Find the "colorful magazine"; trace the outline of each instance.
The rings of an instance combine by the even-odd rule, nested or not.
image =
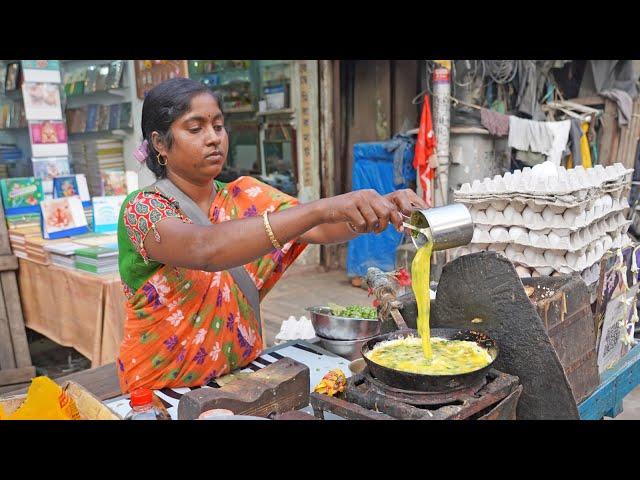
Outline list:
[[[71,172],[69,158],[67,157],[43,157],[41,158],[32,158],[34,177],[44,180],[53,180],[54,177],[64,176],[68,176]]]
[[[42,230],[43,238],[50,239],[61,238],[88,232],[88,227],[81,200],[79,196],[71,196],[73,197],[57,198],[42,201],[40,205],[42,212]]]
[[[102,178],[104,196],[125,195],[128,193],[127,184],[127,179],[125,171],[110,170],[101,172],[101,180]]]
[[[126,195],[119,195],[117,196],[110,196],[92,197],[94,232],[112,232],[117,230],[119,212]]]
[[[43,121],[33,121],[29,122],[29,128],[32,150],[33,157],[56,156],[68,156],[67,134],[65,122],[58,120],[45,120]]]
[[[90,197],[85,175],[83,174],[78,174],[74,175],[57,177],[53,179],[53,192],[54,198],[58,198],[69,197],[77,195],[80,197],[82,202],[86,202],[90,201]]]
[[[44,194],[41,179],[33,177],[22,177],[20,178],[9,178],[0,180],[0,187],[5,213],[9,214],[14,213],[24,213],[34,211],[38,212],[38,205],[44,198]]]
[[[24,82],[22,86],[25,113],[28,120],[62,120],[62,112],[59,85],[54,83],[28,82]]]

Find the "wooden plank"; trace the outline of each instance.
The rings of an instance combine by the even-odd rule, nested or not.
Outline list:
[[[24,367],[12,369],[4,370],[0,370],[0,385],[8,385],[17,384],[29,381],[36,376],[36,372],[35,367],[32,366],[28,367]]]
[[[11,254],[12,251],[9,240],[8,230],[6,224],[4,212],[4,206],[0,210],[0,255]],[[2,206],[2,201],[0,197],[0,206]]]
[[[600,163],[604,166],[612,165],[616,150],[614,147],[614,139],[617,135],[617,121],[615,117],[615,112],[616,106],[611,100],[605,100],[605,107],[602,119],[602,134],[599,147],[599,153]]]
[[[583,402],[578,407],[581,419],[588,420],[597,420],[601,419],[609,412],[614,413],[617,411],[617,407],[625,396],[640,384],[640,344],[634,347],[612,368],[606,371],[602,375],[602,380],[600,386]]]
[[[320,60],[319,65],[320,89],[320,143],[321,193],[322,198],[330,197],[335,195],[335,182],[334,137],[334,126],[333,103],[334,98],[333,87],[333,66],[331,60]],[[321,250],[321,255],[323,266],[327,269],[335,268],[337,253],[337,245],[322,245]]]
[[[592,96],[590,97],[574,98],[567,101],[572,102],[578,104],[589,106],[605,104],[605,98],[598,96]]]
[[[3,254],[5,255],[0,255],[0,272],[9,270],[13,271],[18,269],[18,262],[17,258],[13,255],[7,254]]]
[[[103,366],[78,372],[54,379],[58,385],[62,385],[67,381],[72,381],[82,386],[102,401],[114,398],[122,395],[120,388],[116,370],[116,363],[111,363]],[[25,394],[29,385],[4,393],[3,396],[9,396]]]
[[[24,367],[32,365],[31,359],[20,301],[20,296],[15,272],[11,271],[0,272],[0,279],[5,300],[5,304],[13,346],[16,365],[18,367]]]
[[[13,342],[12,337],[9,320],[5,304],[5,295],[0,287],[0,370],[11,369],[16,368],[16,362],[14,354]]]

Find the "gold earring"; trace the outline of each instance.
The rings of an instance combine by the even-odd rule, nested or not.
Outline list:
[[[159,165],[164,166],[167,164],[167,163],[166,158],[163,164],[162,162],[161,159],[162,158],[160,154],[158,154],[157,157],[157,161]]]

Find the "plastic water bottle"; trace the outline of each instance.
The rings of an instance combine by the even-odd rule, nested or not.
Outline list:
[[[125,416],[125,420],[171,420],[161,410],[154,406],[153,401],[153,394],[150,389],[142,388],[132,390],[130,397],[130,405],[133,409]]]

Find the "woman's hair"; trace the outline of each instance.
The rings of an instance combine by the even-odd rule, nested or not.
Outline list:
[[[166,166],[160,165],[157,160],[158,153],[154,147],[151,136],[153,131],[157,131],[165,145],[170,149],[173,142],[170,127],[174,121],[189,111],[191,101],[195,96],[205,93],[212,95],[218,103],[218,106],[222,112],[222,102],[219,94],[210,90],[207,86],[194,80],[183,78],[173,78],[158,85],[148,92],[144,100],[142,111],[141,128],[144,140],[148,143],[148,155],[146,159],[146,165],[154,173],[157,178],[164,178],[166,174]]]

